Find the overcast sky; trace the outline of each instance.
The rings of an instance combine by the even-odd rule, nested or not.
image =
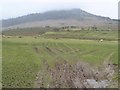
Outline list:
[[[80,8],[84,10],[93,14],[109,17],[113,19],[117,19],[118,17],[118,1],[120,0],[4,0],[0,1],[0,11],[2,16],[0,16],[0,20],[2,18],[4,19],[16,17],[28,14],[35,13],[39,13],[40,11],[40,13],[51,10],[58,10],[65,9]]]

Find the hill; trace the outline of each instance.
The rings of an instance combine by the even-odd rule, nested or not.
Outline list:
[[[117,23],[117,21],[113,20],[108,17],[98,16],[87,12],[80,9],[73,9],[69,10],[59,10],[50,11],[42,13],[36,13],[23,16],[15,18],[8,19],[2,20],[2,27],[4,28],[8,27],[11,28],[22,27],[20,28],[29,27],[37,27],[46,26],[59,27],[68,25],[72,25],[77,26],[84,27],[88,26],[87,27],[95,25],[98,26],[102,26],[102,27],[106,26],[110,26],[112,27],[116,25]]]

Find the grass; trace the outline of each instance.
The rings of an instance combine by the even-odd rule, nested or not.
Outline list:
[[[48,39],[40,37],[36,38],[35,38],[31,36],[24,36],[21,38],[14,37],[8,38],[3,38],[3,51],[2,49],[3,57],[3,71],[2,76],[3,82],[3,87],[25,87],[23,88],[29,87],[33,87],[35,78],[37,74],[42,68],[42,70],[44,69],[44,65],[43,62],[45,61],[53,68],[56,62],[62,63],[63,61],[67,61],[68,63],[73,64],[78,61],[82,61],[80,60],[87,62],[91,64],[91,66],[100,66],[108,56],[112,53],[113,53],[112,57],[109,59],[114,63],[118,63],[118,51],[117,53],[118,48],[118,46],[117,48],[118,42],[116,41],[106,41],[100,42],[96,40],[89,40],[69,39],[62,38],[60,39],[54,39],[50,38]],[[59,33],[55,32],[50,32],[45,34],[45,37],[52,37],[47,34],[54,35]],[[65,33],[64,37],[66,35],[70,36],[69,33],[70,32],[65,32]],[[115,35],[117,34],[112,34],[114,35],[109,38],[116,38]],[[46,79],[48,77],[50,77],[46,75]],[[74,33],[70,34],[72,35],[73,34],[74,36]],[[63,33],[62,31],[60,34],[60,36],[62,32]],[[90,32],[89,35],[91,35]],[[48,81],[44,82],[47,83],[47,82]]]
[[[46,32],[45,34],[41,35],[46,38],[63,38],[78,39],[84,39],[97,40],[101,39],[108,40],[117,40],[118,39],[118,35],[117,31],[96,31],[94,30],[90,31],[86,30],[82,30],[80,31],[67,31],[53,32]]]
[[[8,42],[6,46],[6,44],[3,44],[3,69],[2,76],[3,82],[2,82],[4,87],[9,87],[7,88],[11,87],[15,88],[20,87],[29,87],[31,86],[33,82],[32,82],[36,76],[35,74],[39,69],[40,63],[41,63],[37,55],[34,53],[33,52],[32,48],[28,46],[24,45],[18,45],[14,44],[10,45]]]
[[[40,28],[34,27],[36,28],[23,28],[11,29],[2,30],[4,31],[2,32],[4,35],[17,36],[24,36],[22,35],[31,36],[29,35],[33,36],[36,35],[40,35],[48,31],[48,30],[51,31],[52,31],[52,28]]]
[[[44,77],[44,84],[46,88],[49,82],[51,82],[51,78],[50,78],[46,69],[45,62],[52,68],[54,68],[56,63],[62,63],[66,61],[70,64],[74,64],[79,61],[83,61],[88,63],[93,67],[102,67],[103,62],[108,59],[114,64],[118,64],[118,43],[117,38],[118,40],[118,35],[117,31],[93,31],[95,30],[90,31],[84,30],[86,31],[60,31],[48,30],[50,29],[42,30],[46,28],[44,28],[38,29],[40,28],[28,28],[24,29],[18,29],[18,31],[14,30],[6,31],[2,32],[6,35],[9,35],[3,38],[2,45],[2,52],[0,52],[2,54],[3,58],[2,66],[3,71],[2,73],[3,87],[12,88],[30,88],[34,87],[34,82],[38,73],[38,72],[42,71],[46,73]],[[98,41],[103,38],[103,42]],[[21,38],[18,37],[21,36]]]

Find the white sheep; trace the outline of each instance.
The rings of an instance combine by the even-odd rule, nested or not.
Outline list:
[[[100,39],[100,42],[103,42],[103,39]]]

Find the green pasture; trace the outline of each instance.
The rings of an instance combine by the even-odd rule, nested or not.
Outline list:
[[[64,34],[72,37],[71,35],[74,35],[74,33],[70,34],[68,31],[67,33],[63,32],[59,33],[55,32],[49,32],[40,37],[34,38],[34,36],[23,36],[22,38],[14,37],[15,36],[8,38],[7,37],[3,38],[2,43],[2,56],[3,60],[2,65],[3,66],[2,69],[3,69],[2,76],[3,82],[2,80],[3,87],[7,87],[7,88],[11,87],[15,88],[20,87],[25,87],[23,88],[29,87],[33,87],[34,82],[36,77],[36,75],[40,70],[44,70],[44,61],[46,61],[50,66],[54,68],[55,63],[57,62],[61,63],[65,61],[66,61],[71,64],[73,64],[77,62],[78,61],[83,61],[88,63],[92,66],[90,67],[98,67],[98,66],[102,67],[103,62],[109,58],[109,61],[116,64],[118,63],[118,42],[116,41],[110,41],[104,40],[106,41],[101,42],[97,40],[87,40],[60,38],[56,39],[52,38],[49,37],[56,37],[53,35],[64,33]],[[108,36],[107,38],[112,38],[116,39],[115,33],[113,33],[111,37]],[[87,36],[91,35],[94,36],[90,32]],[[94,37],[98,37],[99,35],[95,34]],[[108,56],[112,55],[111,56],[111,57]],[[104,37],[106,36],[101,36]]]
[[[75,30],[71,31],[67,31],[55,32],[47,32],[42,35],[43,37],[48,38],[63,38],[78,39],[82,39],[97,40],[102,39],[111,41],[112,40],[117,40],[118,38],[118,32],[116,31],[99,31],[101,30],[97,31],[93,30],[91,31],[85,30],[73,31]]]

